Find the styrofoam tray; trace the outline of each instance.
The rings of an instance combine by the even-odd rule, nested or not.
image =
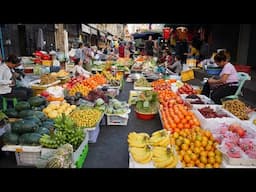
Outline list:
[[[204,95],[201,95],[197,94],[197,95],[204,103],[209,105],[210,104],[214,104],[214,103],[211,99]],[[187,94],[181,94],[181,98],[186,101],[190,103],[190,101],[197,100],[195,99],[185,98],[189,95]],[[193,105],[203,105],[201,104],[190,104]]]
[[[137,163],[132,157],[130,153],[129,154],[129,168],[156,168],[153,163],[153,161],[148,162],[150,163],[145,164]],[[182,168],[182,165],[180,161],[179,160],[176,166],[176,168]]]
[[[14,145],[5,145],[2,147],[2,151],[18,152],[41,152],[42,147],[40,146],[30,146]]]
[[[134,90],[142,90],[140,91],[149,90],[153,90],[153,87],[138,87],[134,85]]]
[[[218,147],[219,151],[221,151],[223,156],[223,158],[226,162],[226,164],[230,165],[234,165],[249,166],[256,166],[256,159],[252,159],[248,157],[247,157],[245,153],[242,154],[242,158],[232,158],[230,157],[223,151]]]
[[[237,121],[240,121],[237,117],[231,114],[227,111],[220,106],[222,105],[193,105],[193,110],[192,110],[200,122],[202,128],[210,130],[214,128],[222,123],[233,123]],[[215,118],[206,118],[197,110],[207,106],[209,106],[216,111],[217,109],[220,110],[225,113],[229,115],[231,117]]]
[[[30,82],[29,85],[34,87],[37,88],[47,88],[51,86],[59,84],[59,83],[62,81],[58,80],[50,84],[44,85],[40,85],[39,82],[40,84],[40,79],[37,79],[37,80]]]
[[[250,165],[232,165],[228,164],[228,163],[224,158],[221,165],[222,168],[256,168],[256,166]]]

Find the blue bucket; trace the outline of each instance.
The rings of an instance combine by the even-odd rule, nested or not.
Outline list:
[[[207,69],[206,71],[208,75],[219,75],[222,69],[218,68],[212,69],[214,68],[210,69]]]

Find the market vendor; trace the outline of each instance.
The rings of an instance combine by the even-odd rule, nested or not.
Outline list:
[[[73,67],[72,72],[73,76],[78,76],[82,75],[80,76],[86,76],[84,77],[89,78],[92,73],[88,71],[86,71],[82,66],[82,62],[81,64],[80,59],[75,59],[75,63],[74,61],[75,64],[74,69]]]
[[[176,55],[174,59],[174,63],[169,65],[167,65],[168,73],[174,75],[180,75],[180,74],[182,70],[181,57],[178,55]]]
[[[16,79],[20,76],[13,70],[20,65],[20,59],[15,55],[9,55],[6,60],[6,61],[1,64],[0,67],[0,95],[7,98],[17,98],[18,100],[22,100],[24,101],[33,96],[33,90],[29,88],[23,87],[17,87],[16,84]]]
[[[55,51],[51,51],[50,54],[52,58],[52,66],[50,70],[52,71],[50,72],[58,72],[59,71],[61,67],[60,66],[60,62],[57,58],[57,53]]]
[[[192,57],[196,59],[199,59],[199,56],[200,54],[198,49],[194,47],[194,44],[193,46],[191,42],[189,45],[189,51],[190,52],[186,53],[183,54],[188,56],[186,57]]]
[[[204,85],[202,92],[202,94],[207,96],[211,95],[211,99],[217,104],[221,104],[221,99],[227,96],[232,95],[235,93],[238,87],[238,77],[237,72],[234,66],[229,62],[228,62],[226,54],[223,52],[219,52],[214,56],[214,60],[217,65],[222,68],[222,70],[219,76],[220,77],[215,77],[209,78],[207,82]]]

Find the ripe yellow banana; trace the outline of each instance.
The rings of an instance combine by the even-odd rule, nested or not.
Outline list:
[[[152,134],[152,136],[162,135],[163,134],[167,134],[167,131],[164,129],[157,131]]]
[[[168,168],[175,168],[177,166],[178,160],[178,156],[174,155],[176,156],[173,156],[174,158],[172,163],[165,167]]]
[[[169,145],[170,141],[168,136],[166,136],[166,137],[162,139],[163,140],[159,142],[158,145],[163,147],[167,147]]]
[[[156,157],[160,157],[166,155],[166,148],[162,147],[154,147],[152,151],[153,152],[153,156]]]
[[[134,148],[130,148],[130,152],[134,160],[139,163],[143,163],[143,164],[147,163],[151,161],[153,155],[151,150],[146,148],[138,148],[132,147]]]
[[[154,160],[154,159],[153,157],[154,165],[157,169],[158,168],[164,168],[171,164],[174,160],[174,157],[173,156],[169,156],[169,157],[162,161],[158,161]]]

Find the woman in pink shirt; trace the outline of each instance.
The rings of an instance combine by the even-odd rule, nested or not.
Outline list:
[[[219,52],[221,53],[216,54],[214,58],[215,63],[219,66],[223,68],[218,78],[213,77],[208,79],[207,84],[206,82],[203,88],[202,93],[202,94],[208,96],[208,98],[212,89],[211,98],[216,104],[221,104],[221,99],[227,96],[232,95],[235,93],[238,87],[238,77],[237,72],[235,68],[232,64],[227,61],[227,58],[224,52]]]

